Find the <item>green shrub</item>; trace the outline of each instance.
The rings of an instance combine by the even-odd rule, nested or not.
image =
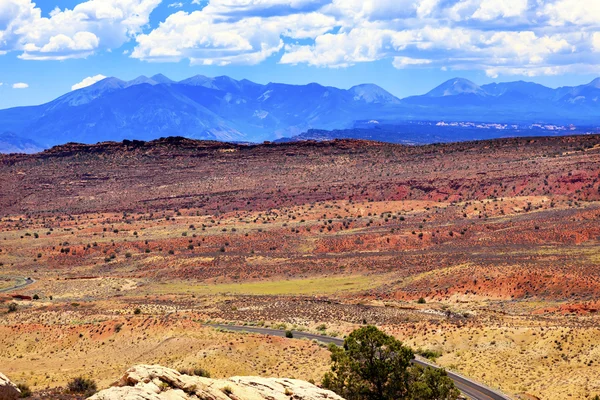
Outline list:
[[[14,312],[16,312],[18,307],[16,303],[13,302],[8,305],[8,311],[9,313]]]
[[[285,333],[285,337],[288,338],[293,338],[293,334],[291,330],[286,330]]]
[[[221,389],[223,393],[224,393],[229,396],[230,395],[234,392],[233,391],[231,387],[230,386],[226,386]]]
[[[324,376],[322,383],[323,387],[332,390],[348,400],[362,400],[366,399],[389,400],[403,399],[412,400],[456,400],[460,394],[444,370],[420,367],[411,364],[414,355],[412,350],[393,337],[372,326],[365,326],[354,331],[345,340],[342,348],[332,344],[330,346],[332,364],[331,371]]]
[[[440,353],[442,352],[426,349],[418,349],[415,354],[418,354],[423,357],[428,359],[434,361],[443,354]]]
[[[32,392],[28,385],[26,384],[17,384],[17,388],[20,390],[21,394],[20,393],[20,398],[27,398],[31,396],[32,396]]]
[[[201,367],[196,367],[192,368],[187,368],[179,369],[179,373],[190,376],[195,376],[199,377],[210,378],[211,376],[210,372],[207,370]]]
[[[67,384],[68,391],[72,393],[79,393],[87,395],[85,396],[90,396],[94,394],[97,390],[97,386],[95,382],[91,379],[80,376],[73,379]]]

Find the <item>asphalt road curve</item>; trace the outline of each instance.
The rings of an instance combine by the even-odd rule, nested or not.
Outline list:
[[[21,289],[30,285],[34,283],[36,281],[31,278],[22,278],[16,280],[18,281],[22,280],[24,282],[19,283],[15,286],[3,289],[0,290],[0,293],[5,293]]]
[[[448,375],[454,382],[457,388],[470,399],[475,400],[511,400],[507,396],[492,389],[484,385],[452,372],[447,371]],[[212,324],[208,326],[239,332],[246,332],[285,337],[285,331],[273,329],[257,327],[245,326],[223,325]],[[309,333],[293,331],[293,337],[296,339],[304,339],[315,340],[325,343],[333,343],[337,345],[343,345],[343,339]],[[413,363],[423,366],[429,366],[437,369],[438,367],[421,358],[416,358]]]

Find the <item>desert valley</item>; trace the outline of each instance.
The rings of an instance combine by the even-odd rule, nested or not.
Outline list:
[[[30,385],[36,398],[79,398],[60,391],[73,376],[93,376],[101,388],[108,387],[123,371],[135,364],[157,364],[176,369],[203,367],[215,378],[245,375],[285,377],[320,382],[330,365],[329,352],[322,342],[229,331],[223,325],[271,328],[341,338],[360,326],[372,324],[393,335],[439,365],[484,383],[514,399],[588,399],[600,393],[600,142],[598,135],[525,138],[417,146],[346,140],[281,144],[241,145],[174,138],[89,145],[67,144],[32,155],[0,155],[0,293],[0,370],[15,382]]]

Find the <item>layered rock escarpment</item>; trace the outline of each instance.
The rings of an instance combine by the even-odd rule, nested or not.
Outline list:
[[[234,377],[227,379],[213,379],[182,374],[175,370],[155,365],[140,365],[130,368],[113,387],[99,392],[87,400],[243,400],[343,400],[341,397],[330,391],[322,389],[310,383],[301,380],[280,378],[244,377]]]
[[[16,385],[12,382],[4,375],[0,372],[0,400],[14,400],[19,398],[21,394],[20,390],[18,389]]]

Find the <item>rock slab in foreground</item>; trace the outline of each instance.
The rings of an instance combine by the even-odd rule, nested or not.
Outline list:
[[[12,382],[4,375],[0,372],[0,400],[15,400],[19,398],[21,393],[17,386]]]
[[[190,400],[194,399],[211,400],[345,400],[333,392],[319,388],[314,385],[304,381],[292,379],[252,377],[235,377],[227,379],[212,379],[181,374],[177,371],[160,366],[139,365],[129,369],[114,387],[104,390],[92,396],[87,400]]]

